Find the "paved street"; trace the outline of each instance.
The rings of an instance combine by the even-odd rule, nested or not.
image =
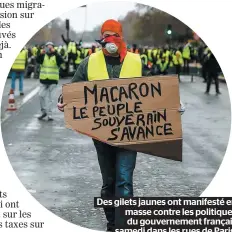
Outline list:
[[[24,185],[39,202],[57,215],[68,221],[78,225],[97,230],[105,230],[105,221],[102,209],[93,209],[93,198],[99,195],[102,182],[95,151],[91,139],[65,128],[63,114],[59,112],[54,103],[54,122],[38,121],[37,117],[40,113],[38,95],[36,95],[24,103],[18,111],[2,123],[2,131],[5,147],[11,163],[17,175]],[[194,83],[190,83],[190,77],[181,77],[180,90],[182,100],[186,107],[186,113],[182,116],[183,124],[183,162],[172,161],[143,154],[138,155],[137,164],[134,176],[134,184],[135,196],[199,196],[209,184],[216,173],[224,156],[227,146],[230,130],[230,102],[227,88],[225,83],[220,83],[222,95],[215,96],[215,86],[211,85],[211,95],[204,95],[205,85],[200,78],[196,77]],[[28,88],[28,93],[38,86],[34,80]],[[61,91],[61,84],[57,90],[56,100]],[[7,98],[3,96],[4,106]],[[70,80],[62,80],[63,84]]]

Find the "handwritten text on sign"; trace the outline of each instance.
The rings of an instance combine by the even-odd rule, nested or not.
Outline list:
[[[108,88],[104,87],[100,89],[96,84],[92,89],[84,85],[84,97],[85,105],[89,104],[88,103],[89,96],[94,96],[94,105],[91,109],[94,120],[94,125],[91,130],[97,130],[103,127],[112,127],[111,136],[106,140],[111,141],[116,141],[119,137],[120,141],[124,141],[125,137],[128,141],[149,139],[149,135],[154,137],[156,135],[166,135],[173,134],[172,131],[171,123],[167,123],[167,113],[165,108],[162,112],[154,111],[144,113],[141,107],[142,105],[141,98],[145,98],[149,96],[153,98],[160,96],[162,96],[162,89],[159,81],[156,85],[149,83],[143,83],[139,84],[133,83],[129,84],[128,87],[120,86],[122,87],[115,86]],[[73,119],[80,119],[89,118],[87,111],[87,106],[86,106],[79,109],[73,105]],[[105,106],[98,106],[98,102],[108,104]],[[132,106],[129,106],[128,100],[133,101]],[[156,125],[157,121],[160,124],[163,120],[163,125]]]
[[[117,80],[92,82],[79,83],[75,83],[79,88],[73,87],[73,91],[69,90],[66,94],[66,98],[70,99],[72,103],[68,104],[68,120],[72,128],[78,123],[78,131],[83,127],[83,132],[86,132],[94,137],[104,137],[104,141],[115,143],[119,143],[135,141],[146,141],[163,140],[164,138],[172,138],[179,127],[174,125],[178,117],[178,112],[173,108],[177,107],[178,97],[178,92],[174,93],[176,88],[170,90],[170,85],[167,81],[148,78],[136,78],[136,80]]]

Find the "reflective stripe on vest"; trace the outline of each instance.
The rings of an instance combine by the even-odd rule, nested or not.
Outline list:
[[[40,79],[43,80],[47,79],[50,80],[59,80],[59,67],[57,65],[56,60],[56,56],[49,57],[46,53],[44,59],[42,66],[41,64]]]
[[[100,80],[104,80],[109,79],[109,77],[106,64],[104,55],[102,51],[98,51],[98,52],[91,54],[89,58],[88,65],[88,79],[89,81]],[[142,75],[142,64],[141,59],[139,55],[133,53],[127,52],[127,54],[122,65],[122,66],[119,78],[128,78],[141,77]]]
[[[145,65],[148,65],[148,59],[147,55],[144,54],[140,56],[142,60],[143,58],[144,60],[143,61]]]
[[[24,50],[22,51],[21,51],[15,60],[12,66],[12,69],[15,70],[25,70],[25,66],[27,58],[27,52],[28,51]]]
[[[161,72],[164,72],[167,68],[168,63],[166,62],[164,63],[160,62],[159,64]]]

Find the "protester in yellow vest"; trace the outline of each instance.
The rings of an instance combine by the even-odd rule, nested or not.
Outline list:
[[[168,62],[165,56],[163,57],[158,61],[157,66],[157,71],[158,73],[156,74],[161,75],[167,75],[168,73]]]
[[[77,69],[79,65],[82,61],[83,60],[81,56],[81,52],[78,48],[77,51],[77,57],[75,61],[75,62]]]
[[[32,55],[35,57],[37,55],[38,47],[37,46],[39,45],[35,45],[32,49]]]
[[[150,73],[145,70],[139,54],[128,52],[125,42],[123,41],[122,28],[121,24],[114,20],[108,20],[103,23],[101,30],[102,38],[100,42],[103,47],[102,50],[92,54],[81,62],[71,82],[91,81],[100,80],[106,80],[116,78],[140,78],[146,75],[150,75]],[[97,152],[99,165],[101,170],[103,183],[101,193],[101,197],[133,197],[133,173],[136,162],[136,152],[124,149],[121,149],[93,139],[94,144]],[[108,222],[107,227],[107,231],[113,231],[115,224],[121,227],[124,221],[124,220],[117,208],[104,208],[106,218]],[[65,104],[61,95],[58,104],[58,108],[60,111],[64,111]]]
[[[83,60],[80,64],[71,82],[102,80],[114,78],[134,78],[143,76],[146,72],[144,71],[142,62],[139,54],[135,54],[127,51],[127,47],[122,38],[122,27],[120,23],[114,20],[107,20],[103,25],[101,29],[102,36],[101,45],[103,46],[102,50],[92,54]],[[102,187],[101,196],[114,197],[116,193],[120,197],[133,197],[133,183],[132,179],[136,161],[136,152],[132,151],[119,149],[96,140],[93,140],[97,151],[99,164],[102,171],[103,186]],[[112,207],[105,210],[104,208],[107,221],[108,221],[107,230],[112,230],[116,221],[120,224],[121,217],[117,213],[113,216],[114,210]],[[59,110],[63,111],[65,104],[58,103]],[[118,164],[116,168],[116,158],[117,156]],[[116,172],[118,177],[119,178],[116,179]],[[105,43],[102,42],[104,38]],[[114,191],[114,184],[116,188]],[[122,158],[126,156],[126,159]]]
[[[191,57],[190,46],[189,48],[190,44],[189,45],[188,43],[184,46],[182,55],[184,62],[184,67],[183,72],[188,75],[189,73],[189,65]]]
[[[62,34],[62,37],[67,47],[68,60],[67,67],[67,72],[69,69],[70,65],[71,65],[75,66],[73,67],[76,71],[75,59],[76,61],[77,51],[77,44],[72,40],[65,40]]]
[[[58,83],[59,79],[59,69],[60,67],[64,62],[62,58],[55,49],[54,46],[55,45],[51,42],[47,42],[49,43],[46,43],[45,49],[42,50],[40,55],[38,55],[37,60],[38,64],[41,66],[39,78],[40,80],[40,89],[39,93],[40,103],[42,115],[37,118],[41,120],[47,116],[48,116],[48,121],[53,121],[52,114],[52,104],[56,87]]]
[[[28,57],[28,53],[27,49],[23,48],[18,55],[15,60],[11,68],[10,76],[11,78],[11,90],[12,88],[15,92],[15,82],[18,75],[19,78],[19,91],[21,96],[24,95],[23,88],[23,84],[25,71]]]
[[[156,64],[157,60],[158,49],[154,48],[152,51],[151,55],[152,57],[152,63]]]
[[[173,55],[173,62],[176,69],[176,73],[178,76],[180,82],[180,78],[181,68],[183,65],[183,60],[182,55],[180,51],[181,50],[177,50]]]

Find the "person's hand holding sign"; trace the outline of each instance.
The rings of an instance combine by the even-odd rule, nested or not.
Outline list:
[[[63,97],[61,94],[59,97],[57,106],[59,111],[64,112],[64,107],[68,104],[64,103],[63,102]]]

